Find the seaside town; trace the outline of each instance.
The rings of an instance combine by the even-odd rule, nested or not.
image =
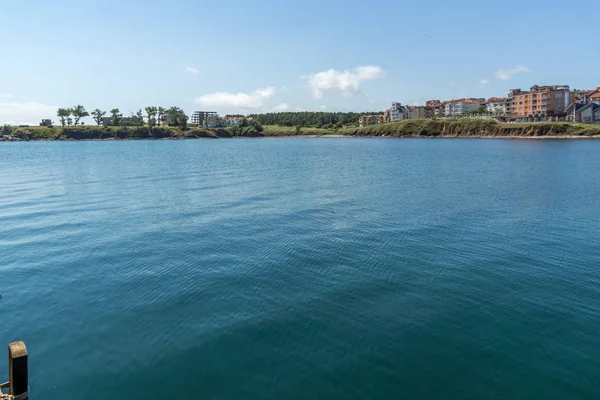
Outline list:
[[[399,102],[392,102],[390,108],[377,114],[362,115],[358,118],[357,125],[363,127],[415,119],[433,119],[476,118],[489,119],[509,123],[560,122],[587,123],[591,124],[600,123],[600,86],[595,89],[583,90],[573,90],[567,85],[542,86],[534,85],[529,90],[511,89],[506,97],[452,99],[447,101],[435,100],[426,101],[425,105],[404,105]],[[221,116],[215,111],[196,111],[188,118],[180,108],[174,107],[167,109],[160,107],[147,107],[147,121],[153,120],[155,125],[180,125],[178,121],[185,120],[186,127],[189,119],[189,126],[206,128],[233,127],[244,121],[251,122],[254,117],[237,114]],[[112,109],[108,117],[106,112],[95,110],[91,114],[98,125],[107,126],[135,126],[144,124],[144,117],[141,110],[130,116],[123,116],[118,109]],[[78,125],[80,118],[91,115],[83,107],[79,106],[73,109],[59,109],[57,114],[63,126]],[[52,127],[54,123],[51,119],[43,119],[39,126]]]
[[[451,118],[487,118],[497,120],[501,122],[542,122],[561,121],[583,123],[600,123],[600,87],[588,90],[571,90],[568,85],[543,86],[534,85],[528,91],[520,89],[512,89],[506,97],[472,98],[453,99],[448,101],[430,100],[423,106],[417,106],[403,105],[397,102],[393,102],[391,108],[386,110],[383,114],[361,116],[359,123],[361,127],[402,121],[410,119]]]

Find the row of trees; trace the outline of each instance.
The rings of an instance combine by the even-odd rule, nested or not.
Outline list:
[[[360,116],[366,113],[346,112],[280,112],[276,113],[254,114],[248,116],[264,125],[294,126],[313,127],[339,128],[345,125],[353,124],[357,124]],[[369,112],[365,114],[373,115],[382,114],[382,112]]]
[[[78,125],[80,120],[81,119],[90,115],[82,105],[78,105],[72,108],[59,108],[57,114],[61,121],[63,127],[67,125],[70,126],[74,125]]]
[[[166,108],[153,106],[145,108],[146,117],[140,108],[136,113],[131,112],[131,124],[137,126],[143,126],[146,122],[151,129],[160,124],[167,124],[171,126],[177,126],[186,129],[189,118],[181,108],[177,107]],[[104,119],[108,111],[96,109],[90,113],[80,104],[72,108],[59,108],[57,114],[63,127],[68,126],[77,126],[82,118],[87,117],[91,115],[98,126],[102,125]],[[117,107],[109,111],[110,125],[118,126],[123,124],[123,115]]]

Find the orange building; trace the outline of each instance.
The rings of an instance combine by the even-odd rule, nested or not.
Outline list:
[[[533,85],[530,91],[523,91],[520,89],[514,89],[510,91],[507,100],[507,114],[520,121],[542,120],[566,117],[565,111],[571,100],[571,93],[569,87],[565,85],[557,86],[541,86]]]

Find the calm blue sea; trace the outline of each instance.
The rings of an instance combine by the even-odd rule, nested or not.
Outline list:
[[[1,143],[0,152],[0,382],[7,378],[6,343],[24,339],[30,354],[30,383],[33,399],[289,399],[589,399],[600,398],[600,141],[504,140],[288,139]]]

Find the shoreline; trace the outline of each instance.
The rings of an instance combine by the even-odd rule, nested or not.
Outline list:
[[[133,137],[123,138],[109,138],[61,139],[35,138],[37,139],[17,139],[5,140],[0,137],[0,143],[33,142],[108,142],[131,141],[176,141],[199,140],[218,140],[222,139],[229,140],[252,139],[252,140],[261,139],[325,139],[329,138],[334,139],[411,139],[426,140],[445,139],[466,140],[470,139],[509,140],[600,140],[600,135],[587,136],[575,135],[547,136],[503,136],[481,135],[457,136],[420,136],[416,135],[412,136],[372,135],[363,135],[359,136],[353,135],[333,134],[335,135],[294,135],[235,137],[182,137],[148,138]]]
[[[511,124],[479,119],[460,119],[456,120],[409,120],[359,128],[347,127],[338,131],[319,128],[306,128],[299,134],[291,127],[268,125],[262,131],[239,135],[236,131],[226,128],[192,128],[184,130],[177,127],[162,126],[150,128],[146,126],[128,127],[81,126],[73,127],[11,127],[0,134],[0,142],[31,141],[69,141],[90,140],[94,141],[143,140],[229,139],[248,138],[295,138],[299,139],[314,138],[375,138],[434,139],[438,138],[451,139],[510,139],[533,140],[600,140],[600,125],[579,124],[562,122],[542,123]]]

